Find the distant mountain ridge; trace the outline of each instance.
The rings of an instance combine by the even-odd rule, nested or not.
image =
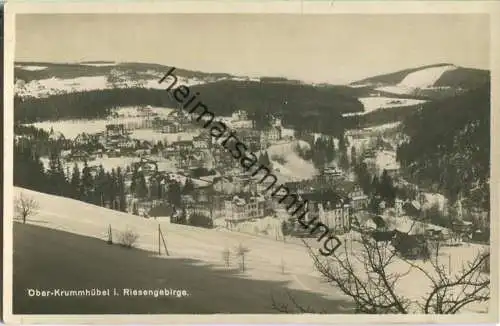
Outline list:
[[[490,71],[459,67],[448,63],[439,63],[366,78],[348,85],[312,84],[298,80],[274,76],[249,77],[220,73],[210,73],[176,68],[174,75],[178,78],[178,82],[200,92],[201,98],[219,114],[228,114],[239,109],[245,109],[254,114],[273,112],[283,116],[283,120],[291,126],[317,132],[322,132],[371,126],[392,122],[401,121],[419,107],[417,103],[430,102],[443,98],[450,98],[489,83]],[[28,121],[86,116],[82,111],[91,102],[100,117],[109,107],[128,105],[177,105],[164,96],[165,85],[157,83],[171,67],[163,64],[131,62],[114,62],[101,60],[72,63],[15,62],[15,86],[16,102],[16,120]],[[54,106],[64,105],[64,111]]]

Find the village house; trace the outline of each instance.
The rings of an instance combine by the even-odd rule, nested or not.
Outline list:
[[[73,141],[75,146],[85,146],[89,145],[92,141],[92,139],[89,135],[85,133],[80,133],[82,134],[78,134]]]
[[[360,187],[356,185],[353,190],[348,193],[348,197],[350,200],[350,204],[353,210],[356,211],[366,209],[368,206],[369,201],[369,197],[366,195]]]
[[[107,148],[105,154],[109,157],[120,157],[122,154],[120,149],[116,148]]]
[[[177,168],[185,170],[189,170],[193,168],[197,168],[204,167],[205,163],[205,153],[202,151],[197,150],[199,151],[192,151],[188,153],[181,153],[175,157],[177,158],[176,164]]]
[[[261,134],[258,130],[250,129],[241,129],[237,134],[241,142],[245,144],[248,148],[250,151],[254,151],[254,152],[261,149],[262,148],[261,143]]]
[[[166,159],[175,158],[179,155],[179,153],[175,148],[171,146],[167,146],[161,150],[159,154],[164,158]]]
[[[129,150],[133,151],[137,146],[137,141],[129,138],[122,138],[118,141],[117,146],[117,147],[123,150]]]
[[[137,169],[137,171],[146,173],[147,174],[151,174],[156,171],[158,170],[158,168],[157,161],[150,159],[145,158],[141,158],[140,162],[136,162],[132,163],[132,167],[133,169]]]
[[[193,147],[196,149],[207,149],[210,147],[206,138],[200,135],[193,138]]]
[[[167,122],[162,125],[160,130],[161,130],[162,133],[167,133],[169,134],[174,133],[178,133],[182,131],[182,129],[178,122]]]
[[[279,126],[271,126],[262,131],[261,136],[261,142],[267,143],[267,144],[278,141],[282,139],[282,128]]]
[[[329,168],[325,168],[319,176],[319,178],[328,183],[336,181],[342,178],[344,175],[343,171],[339,169],[336,167],[331,167]]]
[[[238,110],[234,112],[233,112],[231,117],[233,121],[239,121],[248,120],[248,113],[244,110]]]
[[[180,140],[172,143],[172,147],[176,149],[178,151],[189,151],[193,149],[194,148],[193,141],[189,140]]]
[[[111,138],[118,137],[126,135],[125,127],[124,124],[107,124],[106,127],[106,136],[107,138]]]
[[[144,116],[148,117],[157,115],[153,110],[151,106],[147,105],[149,106],[139,107],[137,110],[137,111],[140,116]]]
[[[71,153],[68,158],[71,160],[76,161],[89,161],[95,159],[95,157],[93,157],[88,153],[86,151],[80,150],[76,150]]]

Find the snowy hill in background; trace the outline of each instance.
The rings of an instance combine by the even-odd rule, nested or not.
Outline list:
[[[367,78],[350,84],[351,87],[371,89],[379,92],[397,95],[409,95],[430,98],[445,97],[459,94],[471,89],[475,89],[488,82],[490,77],[490,72],[486,70],[475,69],[460,67],[452,64],[444,63],[397,71],[397,72]]]
[[[288,79],[263,76],[259,78],[241,77],[223,73],[208,73],[177,68],[174,73],[179,83],[186,85],[203,94],[205,101],[211,107],[221,109],[215,113],[229,116],[236,107],[244,107],[251,112],[261,113],[268,108],[283,115],[285,123],[291,128],[303,127],[316,128],[318,132],[329,132],[343,128],[353,129],[401,121],[413,111],[429,101],[456,96],[481,86],[488,82],[490,77],[489,71],[465,68],[445,63],[409,69],[364,79],[349,85],[316,85]],[[105,104],[119,107],[135,104],[146,104],[157,106],[171,104],[169,99],[158,100],[166,86],[157,82],[172,67],[148,63],[123,63],[98,61],[92,62],[71,63],[17,62],[15,66],[15,94],[22,103],[16,102],[16,112],[22,121],[42,121],[48,118],[51,108],[71,106],[74,112],[87,109],[76,106],[77,102],[87,103],[97,98],[92,92],[107,92]],[[36,115],[19,110],[28,107],[32,111],[33,107],[43,108]],[[308,123],[313,120],[328,121],[324,124]],[[102,104],[94,102],[94,107]],[[141,95],[144,99],[138,100]]]
[[[376,90],[399,94],[414,94],[417,90],[422,89],[426,89],[433,88],[436,83],[441,77],[445,72],[450,71],[457,69],[457,67],[453,65],[448,65],[446,66],[432,67],[424,69],[409,73],[401,82],[396,85],[392,86],[385,86],[376,88]]]
[[[17,62],[15,66],[15,94],[21,97],[45,97],[60,94],[117,88],[127,88],[138,87],[150,89],[164,89],[165,85],[158,84],[158,80],[172,67],[162,65],[142,63],[89,62],[65,64],[57,63],[23,63]],[[244,78],[216,73],[211,74],[180,69],[176,69],[174,73],[178,78],[178,82],[189,86],[225,80],[247,80]]]

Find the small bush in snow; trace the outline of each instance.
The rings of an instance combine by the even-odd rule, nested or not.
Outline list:
[[[134,247],[139,237],[139,235],[134,231],[130,229],[128,229],[125,231],[120,233],[118,241],[120,245],[127,248],[131,248]]]

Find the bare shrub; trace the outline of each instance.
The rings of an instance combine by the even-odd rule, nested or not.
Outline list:
[[[433,314],[456,314],[471,303],[486,302],[490,299],[490,280],[489,275],[483,272],[484,265],[489,259],[489,252],[479,253],[470,261],[463,264],[462,268],[454,273],[437,259],[429,256],[430,268],[426,268],[414,261],[405,258],[388,242],[376,241],[367,234],[362,234],[360,238],[355,240],[359,246],[358,250],[353,250],[345,243],[329,257],[321,257],[305,243],[314,262],[316,268],[328,282],[348,296],[354,301],[357,313],[378,314],[408,314],[412,313]],[[429,280],[430,287],[428,292],[419,299],[410,298],[399,291],[397,286],[402,278],[407,276],[412,272],[419,273]],[[394,266],[400,266],[396,271]]]
[[[28,217],[35,215],[38,213],[39,205],[37,201],[33,198],[22,193],[15,199],[15,211],[16,215],[22,219],[23,223],[24,224],[25,224]]]
[[[127,248],[131,248],[134,247],[139,237],[138,233],[131,229],[127,228],[128,229],[120,233],[119,234],[118,239],[118,243],[122,246]]]

